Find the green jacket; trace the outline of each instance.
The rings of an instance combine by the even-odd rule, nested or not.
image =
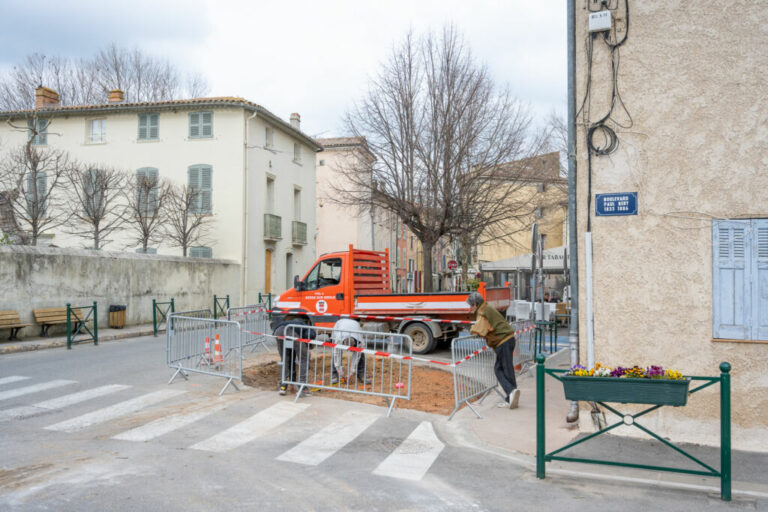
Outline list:
[[[476,322],[471,328],[470,333],[481,336],[485,339],[488,346],[495,349],[507,341],[514,338],[514,329],[496,309],[483,302],[479,307],[476,313]]]

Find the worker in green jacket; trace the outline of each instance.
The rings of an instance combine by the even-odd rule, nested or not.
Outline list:
[[[494,372],[498,381],[506,395],[505,401],[498,404],[499,407],[507,407],[513,409],[518,407],[520,392],[517,387],[514,369],[513,355],[515,344],[514,329],[497,310],[485,302],[482,296],[477,292],[471,292],[467,301],[476,317],[476,321],[471,328],[470,333],[484,338],[487,345],[495,351],[496,357],[494,368]]]

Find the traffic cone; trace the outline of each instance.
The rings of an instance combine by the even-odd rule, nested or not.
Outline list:
[[[219,334],[216,334],[215,336],[214,353],[214,357],[213,362],[215,363],[219,363],[223,362],[223,360],[219,338]]]
[[[206,336],[205,341],[204,358],[206,362],[210,363],[211,359],[211,353],[210,338]]]

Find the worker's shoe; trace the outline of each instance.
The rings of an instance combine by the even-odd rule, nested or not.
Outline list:
[[[515,389],[510,393],[509,400],[509,407],[510,409],[514,409],[518,407],[520,393],[519,389]]]
[[[337,384],[339,382],[339,378],[337,374],[333,374],[330,381],[332,385],[335,384]]]
[[[286,395],[287,393],[287,386],[285,385],[280,385],[279,390],[279,395]]]
[[[360,384],[367,385],[372,383],[372,381],[364,376],[357,376],[357,383]]]

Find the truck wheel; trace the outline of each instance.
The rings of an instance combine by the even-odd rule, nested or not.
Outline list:
[[[413,342],[412,347],[413,354],[426,354],[432,351],[435,346],[435,341],[431,329],[422,323],[414,323],[409,325],[404,329],[403,334],[410,336]]]

